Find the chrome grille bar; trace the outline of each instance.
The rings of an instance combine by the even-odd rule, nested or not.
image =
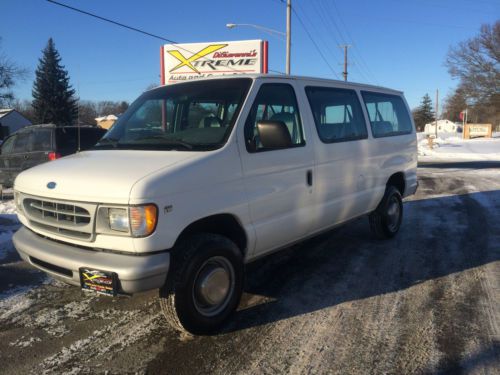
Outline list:
[[[97,205],[85,203],[61,201],[29,196],[23,196],[23,204],[24,211],[32,226],[40,230],[60,235],[61,236],[74,238],[79,240],[92,241],[94,237],[94,221]]]

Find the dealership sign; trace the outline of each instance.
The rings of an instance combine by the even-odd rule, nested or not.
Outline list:
[[[161,84],[166,84],[220,75],[235,74],[268,73],[268,42],[260,40],[248,40],[246,41],[202,43],[178,44],[168,44],[161,47],[160,54],[161,59],[160,63],[161,69]]]

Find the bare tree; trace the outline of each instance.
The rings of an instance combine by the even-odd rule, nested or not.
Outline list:
[[[14,94],[11,88],[14,86],[17,79],[24,79],[27,74],[27,70],[18,66],[18,65],[13,62],[4,54],[0,51],[0,107],[9,106],[13,103],[14,99]],[[1,37],[0,42],[1,44]]]
[[[462,87],[458,87],[455,91],[450,94],[445,98],[443,106],[443,117],[449,120],[457,122],[461,121],[460,116],[460,112],[464,111],[468,107],[467,102],[465,91]]]
[[[79,112],[79,116],[78,116],[80,124],[96,125],[95,118],[112,114],[117,116],[122,114],[129,106],[128,102],[124,101],[100,101],[98,102],[86,100],[80,100],[78,103]]]
[[[34,124],[36,123],[36,117],[32,103],[30,100],[24,99],[22,100],[16,99],[11,103],[11,107],[15,109]]]
[[[455,47],[450,48],[445,63],[452,77],[460,80],[460,87],[465,91],[468,98],[474,103],[490,101],[492,97],[500,92],[500,20],[491,25],[482,25],[478,36],[460,43]]]

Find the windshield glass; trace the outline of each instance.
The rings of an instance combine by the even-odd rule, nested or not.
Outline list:
[[[137,99],[125,113],[121,116],[117,122],[96,145],[94,149],[110,149],[179,150],[191,150],[198,151],[211,150],[221,147],[226,141],[236,120],[251,83],[251,79],[245,78],[203,81],[198,81],[167,86],[147,92]]]

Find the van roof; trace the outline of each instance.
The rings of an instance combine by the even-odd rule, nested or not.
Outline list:
[[[191,80],[175,83],[184,83],[196,81],[203,81],[221,79],[228,79],[249,78],[254,80],[261,79],[273,79],[292,80],[311,81],[319,83],[334,83],[341,86],[350,87],[355,87],[361,89],[384,90],[382,91],[391,92],[399,94],[403,94],[402,91],[380,86],[346,81],[331,79],[306,76],[291,75],[269,74],[231,74],[233,75],[216,76],[200,78],[195,80]],[[165,87],[163,86],[157,86],[160,87]]]

